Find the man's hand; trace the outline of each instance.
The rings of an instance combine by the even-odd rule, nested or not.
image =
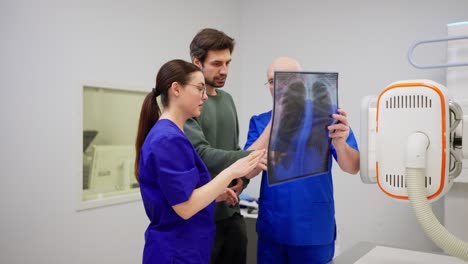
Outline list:
[[[341,109],[337,109],[339,114],[333,114],[333,118],[337,121],[335,124],[329,126],[328,128],[330,132],[329,136],[332,138],[332,143],[335,148],[338,157],[337,161],[341,169],[346,172],[351,174],[355,174],[359,171],[360,167],[360,157],[359,152],[355,149],[348,145],[346,141],[350,133],[350,130],[346,112]]]
[[[241,178],[237,178],[233,180],[237,183],[233,186],[229,187],[232,191],[234,191],[237,196],[239,196],[241,193],[243,189],[243,182]]]
[[[343,147],[346,145],[346,141],[349,135],[349,124],[347,119],[347,115],[345,111],[341,109],[337,109],[339,114],[333,114],[333,117],[336,121],[336,123],[327,127],[330,132],[329,136],[332,138],[332,144],[338,149]]]

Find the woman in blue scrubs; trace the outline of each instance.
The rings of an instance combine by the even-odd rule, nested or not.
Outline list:
[[[215,230],[214,217],[214,201],[226,201],[231,204],[237,203],[238,199],[234,192],[226,186],[233,180],[245,175],[255,168],[260,159],[265,155],[265,151],[256,151],[236,162],[212,179],[206,167],[183,132],[183,126],[188,118],[199,116],[204,103],[207,99],[204,76],[197,66],[182,60],[172,60],[163,65],[157,75],[155,88],[146,97],[141,108],[136,144],[135,174],[139,182],[145,210],[150,222],[145,234],[145,245],[143,255],[143,263],[209,263]],[[162,114],[157,101],[158,96],[164,108]]]

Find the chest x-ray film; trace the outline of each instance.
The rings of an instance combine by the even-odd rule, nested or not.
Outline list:
[[[323,174],[329,172],[331,163],[330,147],[331,141],[327,127],[335,122],[331,115],[337,112],[338,104],[337,86],[338,82],[338,73],[322,72],[294,72],[276,71],[274,77],[274,102],[272,122],[272,128],[269,141],[268,160],[268,183],[271,185]]]

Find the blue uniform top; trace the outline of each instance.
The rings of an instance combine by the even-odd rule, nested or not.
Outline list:
[[[146,213],[150,221],[149,225],[145,233],[145,246],[143,256],[143,263],[209,263],[215,231],[214,216],[214,202],[191,217],[187,220],[182,219],[171,207],[184,202],[189,199],[194,189],[200,187],[209,182],[211,178],[206,167],[185,135],[172,121],[163,118],[155,124],[147,136],[141,150],[139,164],[139,180],[141,193]]]
[[[329,169],[327,173],[295,181],[291,181],[280,184],[269,186],[267,172],[263,170],[259,202],[259,213],[257,223],[257,233],[264,239],[269,239],[281,244],[292,245],[320,245],[333,243],[336,236],[334,200],[333,195],[333,185],[331,173],[332,162],[330,157],[328,165]],[[247,142],[245,148],[246,150],[258,138],[265,128],[271,118],[272,111],[251,117]],[[347,142],[350,146],[357,150],[358,146],[353,133],[351,129]],[[336,152],[332,144],[330,154],[336,159]]]

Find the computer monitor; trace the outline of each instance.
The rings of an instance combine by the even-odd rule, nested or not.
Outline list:
[[[86,150],[97,135],[98,133],[98,131],[94,130],[84,130],[83,133],[83,152],[87,151]]]
[[[133,145],[93,145],[93,160],[89,180],[89,190],[96,192],[108,192],[121,191],[133,188],[135,181],[136,181],[133,173],[134,169],[135,149]]]

